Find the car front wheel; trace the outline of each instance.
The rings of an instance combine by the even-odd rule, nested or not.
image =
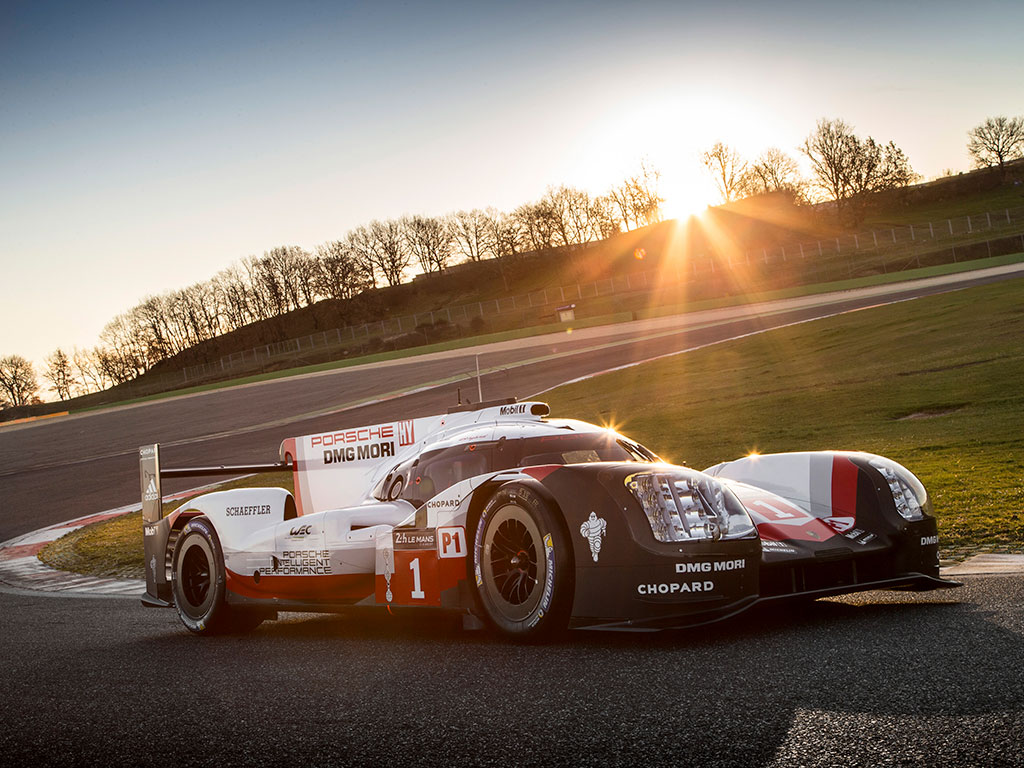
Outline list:
[[[535,490],[523,484],[511,483],[499,489],[486,505],[476,526],[472,565],[478,608],[492,627],[508,635],[526,638],[546,635],[566,628],[571,608],[573,585],[572,554],[561,516],[555,505]]]

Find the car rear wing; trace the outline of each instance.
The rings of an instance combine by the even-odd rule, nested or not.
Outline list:
[[[199,467],[162,468],[160,463],[159,444],[155,443],[139,447],[139,458],[147,590],[142,602],[148,605],[166,605],[169,597],[169,591],[165,563],[167,540],[167,531],[162,531],[159,524],[163,518],[163,504],[162,479],[178,477],[221,477],[285,471],[291,468],[288,461],[270,464],[226,465]]]

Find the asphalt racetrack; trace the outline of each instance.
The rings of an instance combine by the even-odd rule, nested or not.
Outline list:
[[[135,599],[57,597],[9,590],[0,593],[0,754],[5,765],[807,765],[1024,765],[1024,586],[1020,577],[966,577],[964,589],[928,593],[871,593],[753,612],[711,627],[669,634],[578,632],[542,646],[517,645],[481,632],[459,631],[449,617],[285,615],[248,636],[206,639],[189,636],[171,611],[142,609]],[[0,541],[60,521],[132,502],[139,494],[136,449],[142,443],[161,442],[164,466],[272,461],[283,437],[439,412],[454,403],[456,386],[475,398],[475,350],[279,381],[85,415],[0,429]],[[485,397],[526,396],[589,373],[767,328],[861,307],[1019,275],[1004,272],[958,276],[945,285],[921,282],[777,307],[766,315],[737,309],[711,317],[667,320],[479,350]],[[354,402],[449,379],[448,383],[396,399],[349,408]]]

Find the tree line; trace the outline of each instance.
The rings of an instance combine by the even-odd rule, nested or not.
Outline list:
[[[874,193],[905,187],[921,178],[913,169],[905,153],[891,141],[884,143],[869,136],[862,138],[856,135],[852,126],[843,120],[822,118],[798,149],[810,164],[811,178],[801,177],[796,159],[777,148],[769,148],[754,160],[747,161],[734,148],[719,142],[701,155],[704,166],[715,182],[723,201],[727,203],[743,198],[771,192],[789,192],[799,201],[829,201],[834,203],[838,219],[856,223],[864,217],[866,200]],[[1001,116],[989,118],[969,131],[967,148],[975,168],[998,167],[1001,180],[1005,180],[1005,163],[1024,157],[1024,117],[1005,118]]]
[[[642,163],[639,171],[597,197],[573,186],[550,187],[542,197],[505,213],[494,208],[463,210],[440,216],[411,215],[395,219],[377,220],[353,228],[343,238],[320,244],[310,252],[298,246],[278,246],[259,256],[251,255],[218,272],[211,278],[184,288],[148,296],[137,305],[111,319],[100,333],[98,345],[91,349],[56,350],[44,360],[43,377],[61,400],[97,391],[138,378],[157,363],[209,339],[326,299],[348,299],[382,285],[393,286],[406,281],[413,272],[441,272],[457,260],[473,262],[582,245],[659,221],[663,201],[658,192],[659,172]],[[32,401],[38,390],[32,365],[22,357],[3,358],[12,374],[0,373],[0,405],[23,405]]]

